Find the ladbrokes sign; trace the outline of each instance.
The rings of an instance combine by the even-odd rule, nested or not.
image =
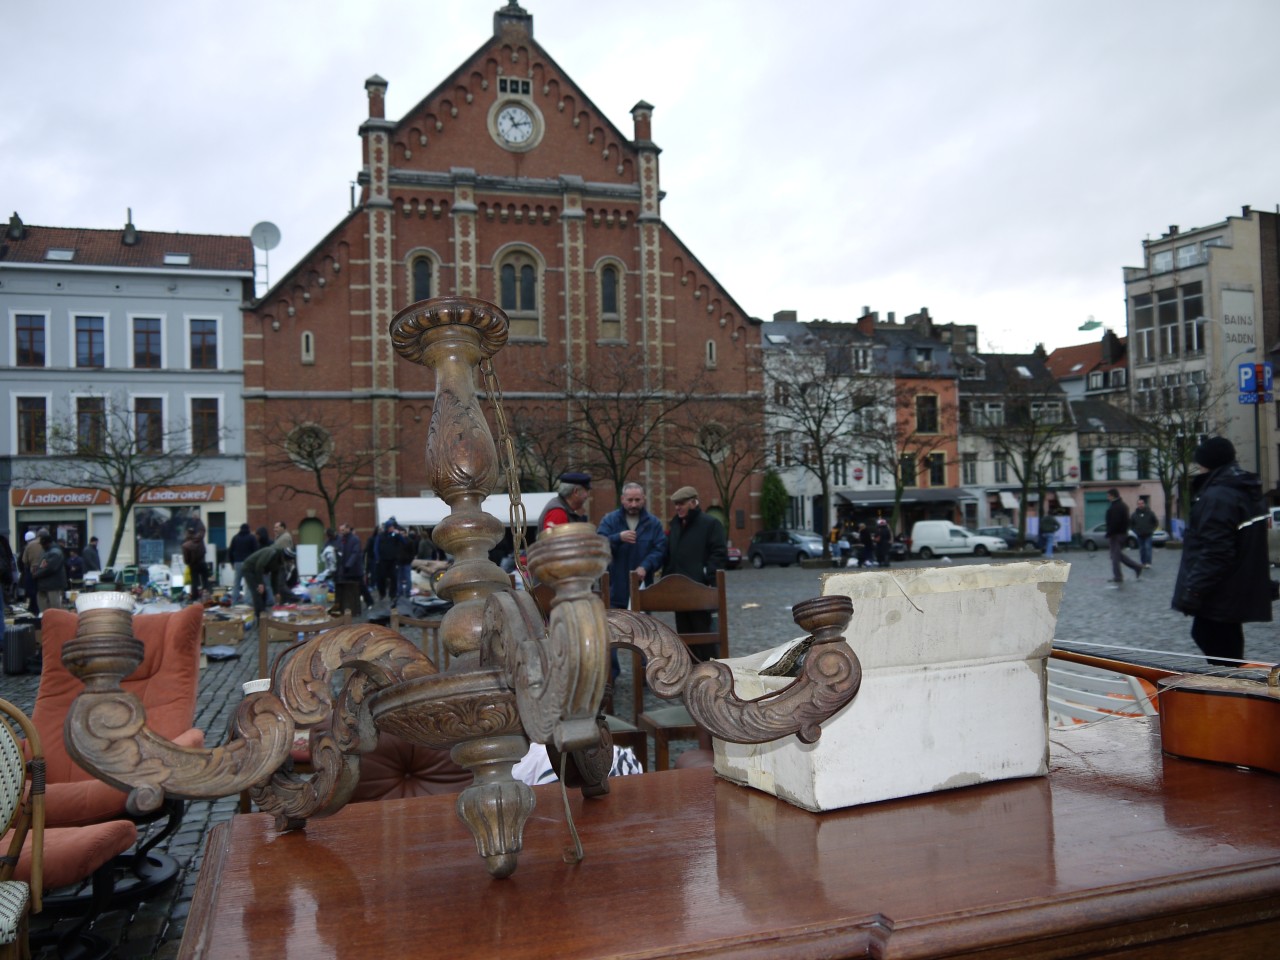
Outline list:
[[[110,504],[113,500],[105,491],[79,488],[30,488],[11,490],[11,502],[13,506],[21,508],[83,507]],[[153,490],[141,495],[139,503],[150,505],[185,503],[217,502],[225,499],[225,489],[223,485],[184,485]]]
[[[32,488],[11,490],[11,502],[13,506],[30,508],[76,506],[86,506],[110,504],[113,500],[105,491],[88,489],[70,488]]]

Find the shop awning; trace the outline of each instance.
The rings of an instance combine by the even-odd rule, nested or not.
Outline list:
[[[999,491],[999,497],[1002,508],[1009,510],[1017,510],[1019,506],[1018,498],[1011,492],[1007,491]]]
[[[962,488],[912,488],[904,492],[900,502],[904,504],[967,501],[973,501],[978,498],[969,490]],[[860,506],[879,506],[892,505],[894,501],[894,492],[890,490],[842,490],[835,493],[845,501]]]
[[[1064,492],[1057,492],[1056,496],[1060,507],[1067,508],[1072,508],[1076,507],[1076,502],[1070,495]]]

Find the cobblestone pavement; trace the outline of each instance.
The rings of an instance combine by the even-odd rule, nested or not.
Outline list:
[[[1059,614],[1056,636],[1063,640],[1116,644],[1154,650],[1194,653],[1188,619],[1168,608],[1180,553],[1173,549],[1155,550],[1153,566],[1138,582],[1127,569],[1123,585],[1108,584],[1111,573],[1106,553],[1075,550],[1057,555],[1072,567]],[[119,958],[176,957],[203,854],[204,836],[211,826],[235,814],[236,798],[191,803],[181,829],[164,847],[182,866],[176,882],[154,899],[133,907],[104,913],[93,929],[116,944]],[[832,570],[794,567],[732,570],[727,577],[731,652],[735,655],[753,653],[796,637],[800,632],[791,618],[791,604],[821,593],[822,578]],[[196,719],[210,743],[220,742],[241,692],[241,684],[256,673],[256,642],[251,635],[241,647],[245,654],[240,659],[210,664],[203,672]],[[1280,660],[1280,633],[1273,624],[1246,625],[1246,656],[1267,661]],[[35,700],[38,676],[0,676],[0,695],[29,712]],[[629,666],[624,656],[624,670],[615,699],[619,705],[629,703]],[[897,563],[893,570],[937,564],[938,560]],[[47,929],[54,923],[48,917],[36,917],[32,929]],[[993,561],[962,558],[951,561],[958,564]],[[850,634],[856,649],[857,611]],[[386,613],[385,606],[366,613],[366,617]]]

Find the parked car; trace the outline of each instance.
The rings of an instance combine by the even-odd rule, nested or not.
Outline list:
[[[976,529],[977,534],[984,536],[997,537],[1005,541],[1008,546],[1012,546],[1018,542],[1019,538],[1018,531],[1016,527],[1009,525],[1004,525],[1000,526],[984,527]]]
[[[929,559],[936,555],[965,554],[988,556],[991,552],[1007,550],[1007,543],[1002,538],[982,535],[945,520],[918,521],[913,527],[910,539],[911,548],[921,559]]]
[[[1102,522],[1084,532],[1081,536],[1082,545],[1086,550],[1091,551],[1101,548],[1109,549],[1106,532],[1106,523]],[[1169,539],[1169,533],[1161,528],[1153,532],[1152,543],[1154,547],[1164,547]],[[1138,543],[1136,535],[1130,530],[1125,545],[1129,549],[1137,549]]]
[[[727,543],[727,569],[737,569],[741,566],[742,560],[742,552],[731,541]]]
[[[760,568],[767,564],[775,564],[786,566],[807,559],[822,556],[824,540],[819,536],[808,531],[774,530],[757,533],[752,539],[748,549],[748,558],[753,567]]]

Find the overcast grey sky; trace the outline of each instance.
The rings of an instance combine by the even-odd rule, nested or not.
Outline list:
[[[663,216],[750,314],[767,319],[779,309],[796,309],[801,319],[853,320],[863,305],[902,316],[926,305],[941,322],[978,323],[982,347],[1018,352],[1093,340],[1076,329],[1090,316],[1124,332],[1122,266],[1141,264],[1143,238],[1221,221],[1245,204],[1272,211],[1280,201],[1280,89],[1272,65],[1280,24],[1280,1],[1256,0],[876,2],[860,0],[654,0],[625,6],[580,0],[525,0],[539,42],[624,133],[632,131],[629,109],[642,98],[655,105],[653,137],[662,148]],[[221,1],[8,3],[0,13],[6,64],[0,99],[0,203],[31,224],[104,228],[122,226],[129,206],[140,229],[245,235],[261,219],[277,223],[284,239],[270,257],[273,278],[297,261],[344,215],[361,156],[357,128],[368,110],[363,81],[376,72],[389,81],[388,117],[400,117],[489,37],[498,0],[367,0],[356,2]]]

